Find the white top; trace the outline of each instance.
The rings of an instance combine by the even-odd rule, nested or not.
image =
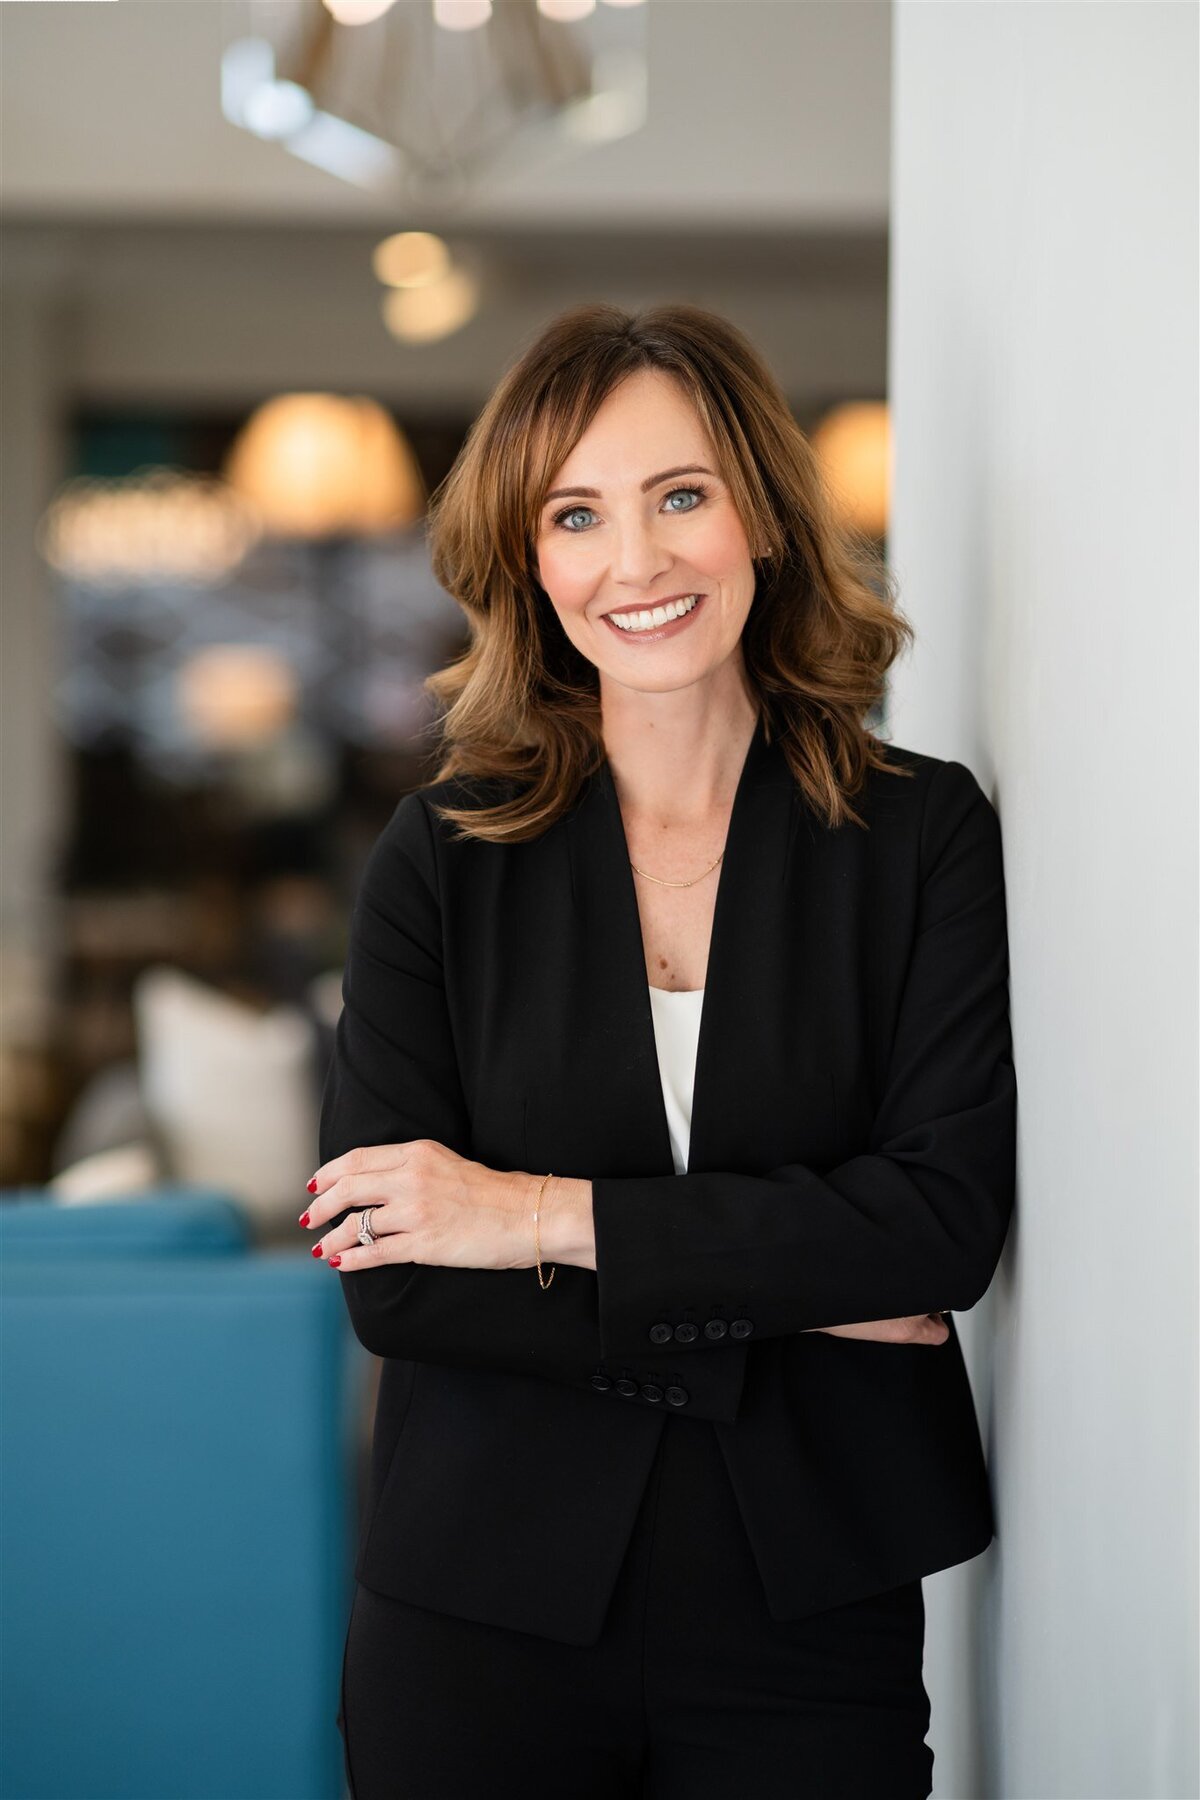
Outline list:
[[[704,989],[669,991],[651,985],[649,989],[655,1032],[658,1061],[676,1174],[687,1172],[696,1056]]]

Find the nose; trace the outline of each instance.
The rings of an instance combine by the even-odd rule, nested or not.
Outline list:
[[[659,534],[658,518],[648,519],[638,517],[626,521],[615,528],[611,575],[615,584],[636,590],[634,597],[651,589],[664,572],[671,567],[673,556]]]

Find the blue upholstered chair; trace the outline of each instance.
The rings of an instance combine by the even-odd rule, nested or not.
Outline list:
[[[125,1202],[59,1206],[34,1193],[0,1193],[0,1571],[4,1658],[0,1676],[0,1797],[9,1800],[337,1800],[344,1792],[341,1741],[336,1728],[341,1652],[351,1593],[358,1460],[370,1359],[353,1336],[336,1279],[314,1264],[302,1233],[295,1250],[256,1249],[239,1208],[222,1194],[165,1188]]]

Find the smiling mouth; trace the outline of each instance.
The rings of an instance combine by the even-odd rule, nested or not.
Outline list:
[[[669,629],[690,618],[701,608],[705,595],[693,594],[680,597],[651,608],[629,608],[604,615],[605,621],[624,637],[656,637],[664,635]]]

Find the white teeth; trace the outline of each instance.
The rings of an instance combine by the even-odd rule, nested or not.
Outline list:
[[[691,611],[702,596],[692,595],[681,600],[671,602],[653,609],[609,615],[613,622],[623,630],[633,632],[659,628],[666,623]]]

